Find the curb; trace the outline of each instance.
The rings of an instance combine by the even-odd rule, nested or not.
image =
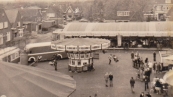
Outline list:
[[[104,50],[135,50],[133,51],[137,50],[141,50],[152,51],[162,51],[173,50],[169,48],[164,48],[161,50],[156,49],[158,48],[131,48],[127,49],[121,48],[109,48]]]

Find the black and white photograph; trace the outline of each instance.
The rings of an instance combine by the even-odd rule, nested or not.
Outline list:
[[[173,97],[173,0],[0,0],[0,97]]]

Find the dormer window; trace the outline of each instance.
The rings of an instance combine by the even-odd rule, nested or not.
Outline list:
[[[117,16],[130,16],[130,11],[117,11]]]

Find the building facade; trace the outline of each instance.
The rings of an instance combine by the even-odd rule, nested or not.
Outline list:
[[[172,0],[160,0],[156,1],[156,2],[153,7],[154,14],[156,18],[157,21],[166,21],[167,17],[167,15],[168,11],[172,8],[173,4]]]
[[[12,37],[11,26],[7,16],[4,10],[5,9],[0,9],[0,46],[2,46],[2,48],[5,44],[5,47],[7,42],[12,40]]]
[[[31,27],[32,25],[31,30],[31,31],[38,32],[36,33],[41,33],[42,29],[42,19],[41,10],[33,9],[19,9],[19,11],[22,17],[23,17],[23,21],[26,26],[29,22],[29,25],[31,22]]]
[[[5,12],[7,16],[11,26],[11,31],[12,37],[11,37],[13,42],[18,41],[23,39],[25,32],[25,26],[23,26],[23,22],[22,17],[17,9],[12,9],[10,10],[5,10]]]

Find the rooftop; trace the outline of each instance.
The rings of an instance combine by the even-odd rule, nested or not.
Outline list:
[[[18,14],[18,10],[16,9],[13,9],[9,10],[5,10],[5,12],[8,18],[10,23],[14,23],[16,19]]]
[[[0,93],[7,96],[8,97],[67,97],[75,90],[76,86],[76,81],[72,78],[69,76],[58,72],[45,70],[36,68],[35,67],[31,67],[18,64],[8,63],[0,61],[0,78],[1,82],[0,87]]]

